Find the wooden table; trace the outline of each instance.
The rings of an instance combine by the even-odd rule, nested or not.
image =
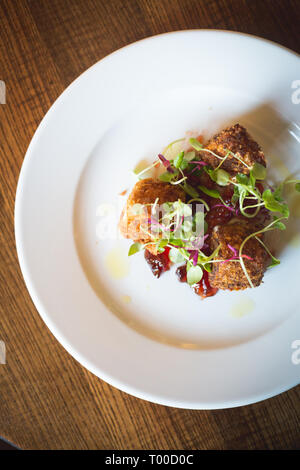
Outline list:
[[[300,0],[144,0],[0,0],[0,79],[5,81],[7,89],[7,105],[0,105],[0,224],[0,264],[1,286],[0,338],[7,343],[7,365],[0,365],[0,434],[23,449],[230,449],[253,449],[296,448],[300,443],[299,387],[267,401],[241,408],[216,411],[194,411],[175,409],[148,403],[125,394],[108,385],[84,369],[69,355],[49,332],[32,303],[21,276],[15,248],[13,218],[15,192],[19,173],[26,149],[40,121],[58,95],[84,70],[111,52],[129,43],[148,36],[174,30],[194,28],[212,28],[238,30],[271,39],[300,53]]]

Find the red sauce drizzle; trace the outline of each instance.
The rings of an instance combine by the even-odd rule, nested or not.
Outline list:
[[[201,280],[193,286],[192,286],[195,293],[203,298],[213,296],[218,292],[218,288],[213,288],[210,284],[208,276],[208,272],[204,270],[203,272],[203,276]],[[176,271],[176,273],[180,282],[187,282],[186,265],[181,265],[183,266],[178,267]]]
[[[176,270],[176,275],[177,275],[180,282],[187,282],[187,276],[186,265],[181,265],[183,266],[179,266]]]
[[[213,296],[218,292],[218,288],[213,288],[210,284],[208,276],[208,272],[204,270],[202,279],[196,284],[192,287],[195,293],[203,298],[207,298],[208,297]]]
[[[156,255],[152,254],[151,252],[146,249],[144,255],[146,260],[149,265],[152,272],[155,277],[159,278],[162,273],[170,269],[171,262],[170,262],[169,258],[169,254],[170,248],[166,247],[164,252]]]

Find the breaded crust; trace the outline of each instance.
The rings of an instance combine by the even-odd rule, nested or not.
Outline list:
[[[150,215],[151,207],[147,207],[144,213],[139,215],[131,212],[131,208],[136,204],[140,204],[144,205],[149,204],[154,204],[158,197],[158,204],[160,205],[167,202],[174,202],[179,199],[185,203],[185,193],[181,187],[150,178],[146,178],[137,182],[129,196],[125,207],[123,210],[120,218],[119,227],[121,233],[125,238],[129,238],[136,242],[145,243],[150,242],[151,238],[141,230],[141,223],[144,228],[147,219]]]
[[[211,244],[211,248],[214,249],[220,245],[220,251],[215,259],[227,260],[233,257],[235,253],[227,246],[229,244],[238,251],[243,240],[249,235],[254,232],[253,226],[246,222],[239,221],[235,223],[215,227],[212,235]],[[212,287],[225,290],[241,290],[250,287],[241,265],[238,261],[228,261],[224,262],[213,263],[213,268],[211,273],[209,273],[209,281]],[[260,285],[269,260],[269,256],[263,246],[253,237],[246,242],[242,253],[252,258],[253,260],[244,259],[244,263],[252,282],[255,287]]]
[[[209,141],[205,147],[221,157],[225,157],[228,150],[237,155],[238,158],[244,162],[251,168],[256,161],[266,167],[265,156],[258,143],[254,141],[245,128],[239,124],[235,124],[234,126],[229,127],[217,134]],[[221,168],[233,175],[239,173],[249,174],[249,169],[241,162],[233,156],[229,155],[222,165]],[[207,152],[201,152],[201,158],[215,169],[220,163],[220,159]]]

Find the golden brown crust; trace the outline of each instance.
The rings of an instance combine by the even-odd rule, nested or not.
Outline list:
[[[225,157],[228,150],[235,154],[251,168],[256,161],[266,167],[265,156],[258,143],[254,141],[245,128],[239,124],[234,124],[236,125],[227,128],[217,134],[209,141],[205,147],[221,157]],[[249,174],[249,170],[246,166],[233,156],[229,155],[222,165],[222,169],[232,174],[242,173]],[[207,152],[202,152],[201,158],[215,169],[220,163],[220,159]]]
[[[159,204],[162,204],[166,202],[173,202],[179,199],[183,201],[185,200],[185,193],[181,187],[150,178],[146,178],[137,182],[134,187],[128,198],[128,204],[131,205],[138,203],[141,204],[153,204],[158,197],[159,199]]]
[[[220,245],[220,249],[216,259],[227,260],[235,256],[228,246],[228,244],[238,251],[244,239],[253,232],[253,226],[246,222],[239,221],[235,223],[215,227],[212,235],[211,244],[211,248],[214,249]],[[209,273],[209,279],[211,286],[219,289],[240,290],[245,289],[249,287],[249,283],[241,266],[238,261],[227,261],[223,263],[213,263],[213,268],[211,273]],[[253,260],[244,259],[244,263],[252,282],[255,287],[261,284],[268,262],[269,257],[262,245],[253,237],[246,242],[242,253],[252,258]]]
[[[178,186],[156,180],[151,178],[147,178],[137,182],[129,196],[125,207],[123,210],[120,218],[119,227],[121,233],[125,238],[129,238],[136,242],[146,243],[151,241],[151,237],[141,230],[141,224],[145,225],[147,217],[150,216],[150,207],[145,210],[145,213],[138,215],[132,213],[130,209],[136,204],[140,204],[144,205],[149,204],[154,204],[158,197],[158,204],[160,205],[166,202],[174,202],[179,199],[185,202],[185,192]],[[150,246],[150,251],[155,252],[154,245]]]

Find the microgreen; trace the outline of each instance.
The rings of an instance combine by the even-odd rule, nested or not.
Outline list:
[[[195,151],[188,151],[190,152],[186,152],[184,156],[185,159],[189,162],[193,160],[194,160],[194,159],[196,155]]]
[[[228,185],[230,178],[230,177],[229,173],[224,170],[220,169],[219,168],[216,172],[216,183],[221,186],[225,186]]]
[[[186,167],[188,163],[185,159],[184,161],[184,151],[181,151],[176,157],[173,163],[175,167],[176,168],[180,169],[178,168],[185,169],[183,168],[182,167],[183,163],[187,164],[184,166]]]
[[[140,243],[136,242],[137,243],[133,243],[130,247],[128,252],[128,256],[133,256],[131,255],[135,254],[140,251],[143,247],[144,246]]]
[[[199,185],[198,188],[205,194],[211,197],[218,199],[220,198],[220,194],[218,190],[206,188],[205,186],[201,185]]]
[[[277,218],[278,217],[274,218],[272,222],[265,227],[247,236],[243,241],[240,246],[239,251],[239,255],[241,266],[247,279],[249,283],[250,287],[254,288],[252,281],[249,275],[245,266],[242,254],[243,250],[244,247],[248,240],[249,240],[253,237],[256,237],[261,234],[274,229],[278,228],[278,224],[282,219],[286,219],[288,217],[283,217]]]
[[[184,256],[181,252],[180,249],[178,249],[174,247],[173,246],[170,250],[169,255],[170,260],[174,263],[177,264],[177,263],[181,263],[185,261],[185,257]]]
[[[295,184],[295,190],[298,192],[300,192],[300,180],[299,180],[291,179],[293,180],[288,180],[283,183],[284,184]]]
[[[222,157],[211,150],[203,147],[203,146],[198,140],[194,138],[190,138],[189,141],[192,147],[196,150],[200,152],[202,151],[205,152],[212,154],[216,158],[221,160],[221,164],[218,166],[219,168],[228,157],[230,155],[241,163],[249,170],[251,170],[251,169],[239,156],[227,149],[226,152],[225,157]]]
[[[266,177],[266,167],[257,162],[255,162],[250,172],[250,175],[256,180],[264,180]]]
[[[173,173],[174,173],[174,170],[171,165],[171,162],[165,158],[162,154],[158,154],[158,157],[161,162],[167,170],[168,172]]]
[[[159,164],[159,160],[156,160],[150,165],[145,168],[141,169],[139,164],[133,171],[134,176],[138,179],[141,179],[149,176],[148,174],[149,170],[153,169],[155,167]]]
[[[156,243],[156,247],[159,253],[160,253],[164,252],[165,248],[169,241],[168,239],[161,239]]]
[[[191,145],[195,150],[199,151],[203,149],[203,144],[201,144],[198,140],[194,138],[190,138],[189,141]]]
[[[206,166],[204,169],[208,174],[212,180],[213,181],[217,183],[217,184],[221,186],[225,186],[229,184],[230,181],[230,177],[229,173],[222,169],[212,169]]]
[[[272,261],[268,268],[271,268],[279,264],[280,264],[280,260],[275,257],[271,252],[264,242],[257,236],[255,236],[255,239],[264,247],[266,251],[269,255],[270,256]]]
[[[162,153],[167,159],[171,161],[171,160],[175,158],[175,157],[182,148],[183,143],[185,139],[186,138],[181,138],[172,142],[166,147],[164,149]]]
[[[185,182],[183,186],[182,186],[184,190],[187,194],[193,198],[198,198],[199,196],[199,194],[197,190],[192,186]]]
[[[218,190],[206,188],[205,186],[201,185],[198,186],[198,187],[202,192],[211,197],[216,199],[220,199],[222,203],[224,206],[229,208],[230,207],[226,204]]]
[[[164,182],[168,182],[169,183],[173,181],[177,176],[179,172],[178,171],[173,173],[167,172],[165,172],[159,175],[159,179]]]
[[[250,183],[249,177],[246,175],[242,173],[238,173],[236,176],[236,181],[241,185],[246,187],[246,190],[248,187],[252,187],[252,185]]]
[[[286,219],[289,215],[289,209],[286,203],[280,202],[276,199],[274,195],[269,188],[263,192],[263,193],[262,197],[264,202],[265,207],[272,212],[278,212],[282,214]]]
[[[178,201],[162,204],[165,211],[163,216],[157,220],[155,210],[158,203],[158,199],[154,202],[150,218],[145,218],[147,226],[141,225],[141,229],[152,241],[145,244],[133,243],[129,249],[128,255],[131,256],[152,243],[160,254],[169,246],[169,258],[174,263],[187,262],[187,280],[190,286],[200,281],[203,275],[203,270],[210,272],[214,263],[221,263],[229,261],[239,262],[248,281],[250,286],[254,287],[245,265],[245,260],[254,261],[249,256],[243,253],[247,241],[254,237],[264,248],[271,258],[270,268],[281,263],[272,253],[259,236],[264,233],[274,229],[285,230],[286,226],[281,220],[289,218],[289,209],[282,196],[285,184],[294,184],[295,190],[300,192],[300,180],[290,179],[279,184],[275,189],[266,183],[265,186],[272,189],[261,189],[262,185],[256,182],[266,180],[266,167],[256,161],[251,168],[240,157],[229,150],[225,150],[225,157],[221,156],[211,150],[206,148],[196,138],[190,138],[189,142],[193,150],[185,152],[181,143],[184,139],[180,139],[171,143],[158,158],[148,167],[139,172],[135,171],[137,178],[145,177],[150,169],[160,164],[167,170],[158,177],[161,181],[175,185],[179,185],[190,197],[188,204]],[[215,204],[212,208],[220,206],[225,207],[236,215],[252,218],[263,208],[271,212],[273,216],[271,223],[261,229],[247,236],[242,242],[238,250],[230,245],[228,247],[234,255],[226,260],[217,258],[220,246],[209,256],[203,253],[201,249],[207,228],[204,211],[194,213],[189,204],[200,201],[205,207],[207,213],[211,209],[210,205],[200,196],[200,191],[211,198],[220,200],[221,204]],[[229,157],[235,158],[247,168],[247,174],[239,173],[232,176],[221,167]],[[212,189],[200,184],[194,187],[194,182],[200,177],[204,170],[216,185]],[[227,205],[222,198],[222,191],[215,188],[227,186],[232,184],[233,190],[233,195],[231,199],[231,205]],[[219,159],[219,163],[215,168],[211,168],[209,164],[201,160],[200,153],[205,152]],[[146,214],[142,205],[137,204],[130,209],[134,215]],[[195,236],[196,228],[200,224],[203,230],[202,234]],[[151,234],[147,229],[150,222]]]
[[[279,220],[279,217],[274,216],[273,219],[274,224],[273,227],[280,230],[286,230],[286,226],[283,222]]]
[[[203,275],[203,271],[201,267],[198,265],[195,266],[188,263],[187,266],[187,281],[189,285],[193,285],[197,283],[201,280]]]

